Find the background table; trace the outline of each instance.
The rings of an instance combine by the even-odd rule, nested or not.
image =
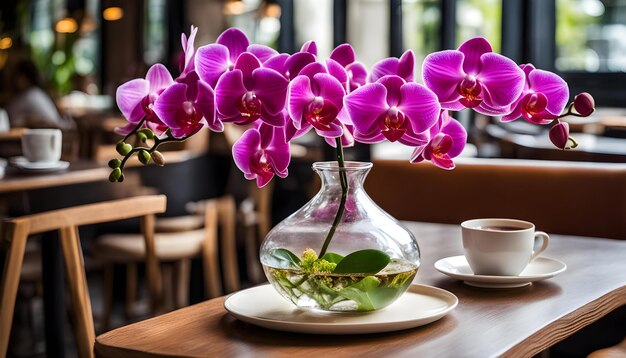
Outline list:
[[[545,256],[560,259],[568,265],[568,269],[556,277],[521,288],[492,290],[470,287],[436,271],[432,265],[440,258],[462,254],[461,235],[459,226],[419,223],[405,223],[419,240],[423,260],[416,279],[417,283],[442,287],[459,297],[459,306],[445,317],[429,325],[404,331],[364,335],[334,336],[313,335],[279,332],[261,328],[237,320],[223,309],[224,297],[211,300],[151,319],[114,330],[98,337],[95,346],[96,355],[102,357],[203,356],[354,356],[362,354],[370,356],[401,354],[408,356],[468,356],[482,357],[506,355],[531,356],[549,347],[626,303],[626,241],[554,235]]]

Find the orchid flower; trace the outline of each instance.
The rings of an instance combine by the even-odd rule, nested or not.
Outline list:
[[[438,119],[441,108],[434,93],[422,85],[406,81],[396,75],[389,75],[381,78],[378,82],[364,85],[345,97],[345,105],[355,128],[355,139],[360,142],[367,143],[375,143],[383,141],[385,138],[392,142],[398,141],[404,144],[416,146],[425,144],[428,139],[423,133],[433,126]]]
[[[308,131],[312,126],[320,136],[328,138],[335,138],[340,137],[343,133],[343,129],[342,124],[337,116],[343,107],[343,98],[345,94],[344,88],[336,78],[326,73],[317,73],[310,77],[303,75],[297,76],[290,84],[288,95],[288,110],[293,123],[294,128],[301,131]]]
[[[412,50],[407,50],[399,59],[392,57],[384,59],[376,63],[372,68],[367,80],[368,83],[372,83],[377,81],[381,78],[388,75],[395,75],[400,77],[407,82],[411,82],[414,81],[414,76],[415,56]]]
[[[220,35],[215,44],[211,44],[198,48],[195,58],[195,67],[200,78],[214,88],[222,74],[233,69],[240,54],[246,51],[249,45],[249,42],[245,34],[240,30],[236,28],[229,28]]]
[[[348,44],[343,44],[336,47],[330,54],[330,58],[340,64],[345,70],[348,76],[348,80],[346,88],[348,93],[365,84],[367,77],[367,71],[365,67],[362,63],[356,61],[356,58],[354,50],[352,46]]]
[[[215,88],[217,110],[221,120],[238,124],[248,124],[260,120],[272,126],[284,126],[285,118],[282,112],[285,106],[288,82],[280,73],[268,68],[263,68],[259,60],[252,53],[244,52],[239,57],[233,70],[226,73],[221,76]]]
[[[232,149],[234,162],[248,180],[256,179],[257,187],[263,187],[276,175],[284,179],[288,174],[288,167],[290,159],[289,143],[285,140],[284,131],[279,127],[273,127],[261,123],[258,128],[250,128],[235,142]]]
[[[146,124],[159,135],[163,133],[167,128],[156,115],[153,110],[153,106],[156,100],[159,96],[166,88],[175,82],[166,68],[161,64],[156,64],[151,66],[146,75],[145,79],[137,79],[131,80],[119,86],[116,92],[116,101],[119,108],[123,115],[129,122],[129,124],[116,130],[117,134],[125,135],[131,132],[144,117],[146,120]]]
[[[458,110],[465,108],[472,108],[480,113],[488,115],[498,115],[507,114],[510,110],[510,106],[520,95],[524,87],[524,72],[511,60],[504,56],[492,52],[491,46],[486,39],[478,37],[467,41],[460,46],[458,50],[449,50],[437,52],[429,55],[425,58],[423,66],[423,77],[425,85],[436,93],[443,109]]]
[[[195,69],[194,63],[195,51],[194,43],[198,28],[192,25],[191,28],[189,37],[188,39],[184,33],[181,34],[181,41],[184,55],[180,59],[179,65],[180,77],[186,76],[187,74]]]
[[[415,163],[425,160],[429,160],[435,165],[443,169],[449,170],[454,169],[455,165],[452,159],[458,156],[462,152],[466,142],[467,134],[463,126],[449,115],[448,111],[443,110],[436,124],[429,130],[430,140],[426,145],[416,147],[413,153],[410,162]]]
[[[194,70],[185,77],[184,83],[176,83],[167,88],[158,98],[154,104],[154,111],[163,122],[169,127],[171,134],[174,138],[183,138],[191,136],[207,125],[212,131],[223,131],[223,125],[215,117],[214,94],[213,90],[205,83],[199,80],[198,76]]]
[[[521,116],[526,120],[532,123],[539,124],[547,124],[559,116],[567,104],[569,96],[569,92],[567,84],[562,78],[555,74],[547,71],[536,69],[532,64],[520,65],[520,68],[524,71],[526,79],[522,93],[518,99],[511,106],[512,112],[502,117],[503,122],[513,121]]]

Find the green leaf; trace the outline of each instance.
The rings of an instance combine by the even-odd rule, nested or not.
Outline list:
[[[277,268],[300,268],[300,259],[295,254],[288,250],[283,248],[279,248],[271,251],[270,256],[270,266]]]
[[[367,292],[376,288],[380,284],[380,280],[374,276],[367,276],[360,281],[343,289],[338,292],[338,294],[345,298],[350,299],[356,302],[358,307],[358,310],[367,311],[375,310],[376,308],[374,304],[371,300],[367,293]]]
[[[374,276],[367,276],[360,281],[341,290],[337,293],[342,297],[353,300],[357,303],[357,309],[361,311],[370,311],[382,308],[388,305],[395,300],[400,293],[404,291],[404,289],[388,287],[379,287],[380,284],[380,280]]]
[[[351,253],[342,259],[338,264],[333,273],[348,274],[356,273],[367,274],[375,274],[387,266],[391,259],[387,254],[381,251],[372,249],[366,249]]]
[[[341,255],[336,253],[328,252],[321,257],[322,260],[326,260],[326,261],[338,264],[338,263],[345,257]]]

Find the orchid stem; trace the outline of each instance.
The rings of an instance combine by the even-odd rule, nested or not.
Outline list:
[[[347,175],[345,170],[345,166],[343,148],[341,140],[341,137],[336,138],[337,158],[338,166],[341,188],[342,193],[338,209],[333,222],[324,242],[322,247],[318,256],[319,258],[323,257],[333,237],[337,227],[341,220],[343,216],[345,210],[345,206],[347,197],[348,187]]]

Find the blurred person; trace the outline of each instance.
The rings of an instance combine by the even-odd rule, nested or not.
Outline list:
[[[67,129],[72,127],[72,121],[68,119],[63,118],[50,95],[45,91],[42,78],[34,63],[30,60],[22,60],[15,64],[13,70],[10,74],[11,98],[7,105],[6,110],[8,114],[11,127],[42,128],[52,128]]]

